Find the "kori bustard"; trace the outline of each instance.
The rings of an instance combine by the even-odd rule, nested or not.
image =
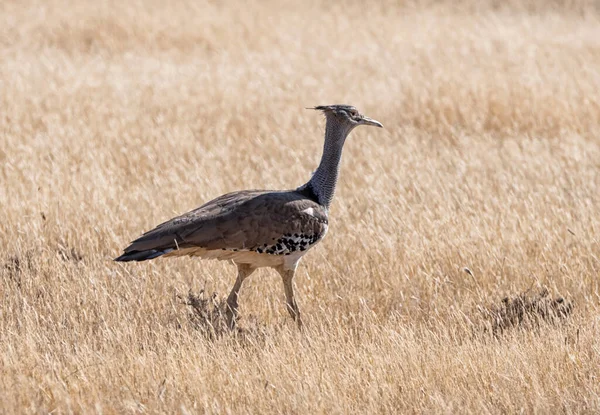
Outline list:
[[[325,236],[328,226],[328,210],[333,197],[338,177],[343,146],[349,133],[359,125],[382,127],[382,124],[359,113],[355,107],[346,105],[328,105],[313,108],[323,112],[326,118],[326,127],[323,153],[319,166],[308,182],[294,190],[275,191],[259,190],[246,190],[226,194],[211,201],[198,208],[159,225],[131,243],[115,261],[143,261],[159,257],[186,256],[232,260],[238,267],[237,279],[227,299],[226,321],[232,329],[235,325],[238,308],[238,294],[244,280],[258,267],[271,267],[277,270],[283,279],[287,308],[293,319],[301,326],[300,312],[294,297],[293,278],[300,259]]]

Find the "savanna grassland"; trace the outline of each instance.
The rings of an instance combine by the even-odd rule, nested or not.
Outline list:
[[[0,412],[5,413],[530,413],[596,413],[600,412],[600,8],[595,1],[471,2],[256,2],[246,3],[194,1],[3,1],[0,8]],[[320,160],[324,122],[321,115],[304,107],[347,102],[385,125],[385,129],[357,128],[346,143],[339,186],[331,209],[329,234],[301,263],[294,283],[306,328],[300,332],[286,313],[281,279],[273,270],[259,270],[242,287],[240,332],[211,330],[198,309],[186,304],[189,295],[207,299],[206,313],[227,294],[236,277],[232,264],[190,259],[170,259],[124,264],[111,261],[128,242],[155,225],[223,193],[244,188],[293,188],[305,182]],[[520,293],[546,307],[525,307],[511,320],[506,311]]]

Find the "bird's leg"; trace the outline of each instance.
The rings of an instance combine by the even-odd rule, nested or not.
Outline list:
[[[227,299],[226,321],[229,328],[231,329],[235,328],[238,306],[238,294],[244,279],[248,277],[255,269],[249,265],[245,264],[236,264],[238,269],[238,273],[236,281]]]
[[[291,316],[296,322],[299,328],[302,328],[302,323],[299,309],[294,297],[293,282],[293,278],[295,274],[295,270],[284,269],[283,267],[277,269],[282,277],[283,281],[286,298],[286,303],[287,309]]]

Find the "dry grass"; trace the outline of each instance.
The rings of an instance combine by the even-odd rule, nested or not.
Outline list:
[[[361,2],[261,2],[246,6],[216,2],[78,2],[9,0],[0,3],[0,289],[0,413],[163,413],[373,413],[377,412],[476,413],[597,413],[600,409],[600,243],[600,11],[596,1],[468,2],[380,2],[370,7]],[[241,188],[288,188],[302,183],[316,165],[322,143],[323,120],[304,106],[350,102],[385,125],[386,130],[356,129],[347,144],[329,235],[301,264],[295,283],[307,330],[299,333],[284,309],[281,282],[274,272],[260,271],[244,284],[241,296],[242,332],[227,333],[205,330],[233,282],[235,271],[229,264],[169,259],[126,265],[111,262],[128,241],[154,225],[222,193]],[[549,322],[542,317],[533,328],[504,329],[501,336],[478,328],[482,310],[502,309],[501,300],[543,286],[575,306],[569,317]],[[220,294],[209,302],[187,305],[201,289]]]

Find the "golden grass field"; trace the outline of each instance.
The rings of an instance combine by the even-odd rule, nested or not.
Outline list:
[[[0,398],[0,413],[599,413],[600,407],[600,6],[596,1],[462,2],[255,2],[248,4],[205,1],[4,1],[0,3]],[[187,293],[226,296],[236,277],[232,264],[183,258],[124,264],[111,261],[131,240],[157,224],[228,191],[249,188],[293,188],[307,181],[320,158],[324,125],[323,116],[304,107],[346,102],[383,123],[386,129],[356,128],[347,142],[328,235],[301,263],[294,283],[306,328],[300,332],[286,313],[281,279],[273,270],[260,270],[244,283],[241,294],[241,332],[210,332],[185,302]],[[533,296],[544,287],[573,307],[568,317],[535,320],[494,332],[489,311],[521,293]]]

